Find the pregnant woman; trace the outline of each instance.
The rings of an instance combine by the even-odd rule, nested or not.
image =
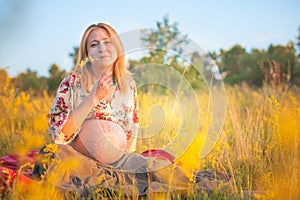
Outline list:
[[[43,157],[35,166],[33,174],[37,177],[48,177],[56,173],[55,185],[63,191],[74,190],[82,192],[87,189],[93,189],[101,187],[107,187],[114,188],[121,187],[125,193],[131,193],[133,188],[137,188],[139,196],[147,193],[151,183],[157,182],[161,187],[155,187],[161,189],[165,188],[170,189],[170,184],[175,189],[186,188],[189,181],[179,166],[174,166],[169,162],[153,158],[146,158],[139,154],[131,153],[135,151],[138,127],[138,116],[137,91],[135,83],[125,65],[123,45],[115,30],[107,24],[100,23],[89,26],[83,34],[79,49],[78,60],[75,70],[66,76],[61,83],[48,116],[49,124],[49,132],[53,141],[58,147],[55,154],[50,157],[52,162],[42,164]],[[78,164],[61,166],[72,157]],[[45,147],[40,151],[45,156],[49,151],[49,147]]]

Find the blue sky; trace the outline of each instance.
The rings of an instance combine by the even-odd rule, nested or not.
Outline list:
[[[156,22],[161,20],[168,13],[171,23],[178,22],[180,31],[208,51],[217,51],[221,48],[227,49],[236,44],[241,44],[249,50],[253,48],[267,49],[270,44],[278,44],[283,45],[290,41],[296,41],[300,24],[300,0],[290,0],[274,1],[268,0],[261,1],[257,0],[247,1],[229,0],[225,1],[217,0],[206,1],[202,0],[193,0],[177,1],[173,0],[155,1],[130,0],[126,1],[74,0],[0,0],[0,68],[8,67],[9,76],[14,76],[28,68],[37,71],[39,75],[48,76],[48,71],[50,64],[55,63],[65,70],[71,70],[72,62],[68,54],[72,51],[73,47],[78,45],[83,31],[88,25],[98,22],[106,22],[110,24],[120,33],[126,32],[142,28],[155,28]]]

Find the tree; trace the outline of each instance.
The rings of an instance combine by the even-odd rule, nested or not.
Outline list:
[[[78,46],[74,46],[76,47],[73,47],[73,52],[69,53],[69,55],[73,60],[73,69],[75,69],[75,66],[77,62],[78,56],[79,47]]]
[[[246,54],[245,48],[239,45],[236,45],[227,51],[223,50],[221,50],[221,61],[222,71],[226,73],[228,75],[226,75],[224,80],[225,82],[230,84],[234,84],[238,83],[242,81],[241,76],[241,75],[243,68],[243,62],[242,64],[243,58]]]
[[[279,75],[281,77],[289,76],[289,80],[292,84],[297,78],[299,80],[300,76],[299,61],[296,52],[295,46],[293,42],[289,42],[284,46],[278,45],[276,46],[270,45],[268,49],[268,61],[267,59],[264,63],[263,62],[264,66],[268,66],[266,70],[270,70],[271,64],[272,66],[271,62],[276,62],[276,65],[280,68]]]
[[[297,42],[298,50],[298,58],[300,58],[300,27],[299,25],[298,32]]]
[[[221,66],[223,74],[226,74],[224,81],[229,84],[234,84],[242,82],[245,82],[250,85],[262,86],[264,78],[270,73],[273,73],[275,65],[277,69],[277,76],[282,77],[280,78],[286,77],[286,81],[291,82],[296,82],[295,79],[299,80],[300,75],[299,62],[297,57],[296,52],[295,46],[293,42],[288,42],[285,46],[277,45],[270,45],[268,50],[252,49],[250,53],[246,52],[244,48],[239,45],[235,45],[227,51],[221,49],[220,53],[219,55],[213,54],[219,61],[219,66]]]
[[[223,57],[222,59],[224,66],[224,70],[228,71],[229,74],[237,74],[241,73],[243,67],[242,63],[242,59],[246,54],[245,48],[239,45],[236,45],[234,46],[226,52],[225,52]]]
[[[160,21],[156,22],[156,29],[149,30],[147,29],[142,31],[141,39],[144,46],[148,47],[148,55],[139,60],[139,64],[158,64],[164,66],[168,66],[173,67],[176,71],[180,73],[184,73],[184,61],[183,56],[184,50],[184,46],[188,44],[187,35],[182,35],[178,28],[178,23],[171,24],[167,14],[160,23]],[[168,73],[164,76],[169,86],[172,82],[172,77]],[[156,76],[150,71],[146,71],[149,69],[145,69],[142,74],[147,74],[147,76]],[[159,88],[162,92],[165,92],[164,89]],[[145,88],[146,92],[149,88]],[[150,87],[153,89],[153,86]]]
[[[178,60],[182,55],[184,51],[184,45],[188,44],[187,35],[182,35],[178,28],[178,23],[170,24],[168,15],[166,15],[161,22],[156,22],[157,29],[151,30],[143,30],[141,39],[144,45],[149,48],[149,54],[147,62],[157,63],[164,64],[173,64],[178,65]],[[168,52],[169,49],[173,52]]]
[[[13,83],[18,90],[25,91],[31,91],[35,93],[36,94],[42,94],[42,92],[48,88],[47,83],[47,79],[43,77],[40,77],[38,76],[36,71],[32,71],[31,69],[26,69],[28,70],[24,73],[19,74],[17,77],[13,79]]]
[[[57,89],[64,76],[66,75],[66,73],[65,71],[60,69],[56,64],[52,64],[49,69],[50,76],[47,81],[48,88],[48,92],[51,93],[55,92]]]

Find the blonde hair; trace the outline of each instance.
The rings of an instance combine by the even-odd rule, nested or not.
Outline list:
[[[120,89],[120,93],[125,94],[129,86],[130,81],[132,81],[132,74],[128,70],[125,64],[124,52],[124,48],[121,40],[116,31],[112,27],[107,24],[103,23],[99,23],[97,24],[93,24],[88,27],[85,31],[82,37],[78,52],[78,58],[77,62],[75,66],[75,70],[82,70],[83,83],[87,92],[91,92],[90,91],[93,85],[93,76],[94,76],[92,68],[90,61],[86,62],[82,67],[80,66],[82,62],[88,60],[87,44],[87,40],[89,36],[92,31],[98,28],[102,28],[106,30],[108,34],[112,39],[112,42],[115,47],[117,51],[118,56],[113,66],[113,75],[117,84]]]

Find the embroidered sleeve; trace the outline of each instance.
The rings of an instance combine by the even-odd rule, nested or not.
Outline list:
[[[48,112],[48,117],[49,133],[54,143],[59,144],[68,144],[74,139],[78,132],[74,133],[70,136],[67,136],[61,131],[68,118],[68,117],[73,106],[73,102],[72,101],[75,78],[76,78],[75,74],[70,74],[72,75],[67,75],[62,81],[57,91],[56,96],[52,104],[52,106],[49,113]]]
[[[138,110],[137,87],[136,89],[136,87],[134,83],[130,88],[130,92],[134,94],[133,95],[131,99],[131,102],[129,102],[129,110],[128,108],[129,113],[128,120],[128,124],[125,129],[127,136],[127,151],[130,152],[134,152],[136,149],[136,142],[138,134],[139,119]]]

